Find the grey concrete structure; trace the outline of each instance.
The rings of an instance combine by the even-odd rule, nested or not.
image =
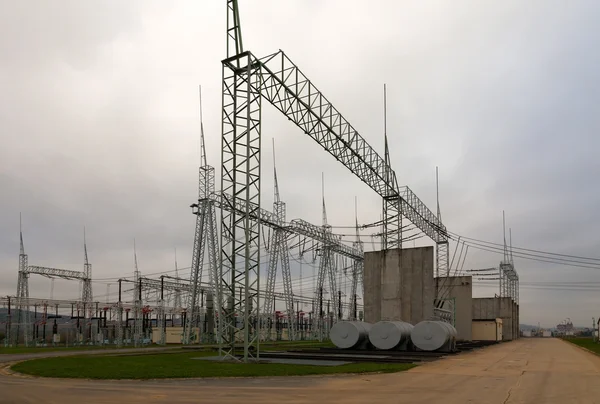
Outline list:
[[[433,316],[434,285],[433,281],[434,253],[433,247],[420,247],[405,249],[393,249],[384,251],[368,252],[364,254],[364,281],[365,291],[364,302],[366,322],[375,323],[382,320],[401,321],[409,322],[414,325]]]
[[[477,298],[473,299],[473,320],[492,320],[496,318],[501,318],[503,321],[503,340],[512,340],[518,338],[519,333],[518,320],[518,305],[509,297],[504,297],[500,298],[497,297],[493,298]]]
[[[452,299],[454,303],[454,311],[455,321],[454,325],[457,331],[457,341],[470,341],[472,337],[473,304],[472,301],[472,276],[459,276],[457,277],[441,277],[435,279],[439,297],[445,299]]]

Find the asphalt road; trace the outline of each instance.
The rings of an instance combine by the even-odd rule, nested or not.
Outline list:
[[[319,403],[437,403],[454,404],[475,403],[479,404],[542,403],[600,403],[600,358],[568,343],[555,339],[524,339],[454,356],[420,366],[407,372],[393,374],[316,377],[166,380],[158,381],[96,381],[29,378],[0,375],[0,403],[112,403],[260,403]]]

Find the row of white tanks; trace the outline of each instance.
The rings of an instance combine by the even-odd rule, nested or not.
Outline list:
[[[330,331],[330,338],[334,345],[341,349],[364,349],[375,348],[381,350],[415,350],[428,351],[451,352],[456,349],[456,330],[451,324],[441,321],[423,321],[414,326],[410,323],[399,321],[381,321],[375,324],[358,321],[340,321],[333,326]]]

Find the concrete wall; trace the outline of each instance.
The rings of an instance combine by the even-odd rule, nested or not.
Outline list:
[[[510,340],[518,338],[519,334],[518,319],[518,305],[509,297],[496,298],[477,298],[473,299],[473,320],[489,320],[497,318],[501,318],[503,321],[503,340]]]
[[[365,322],[375,323],[381,320],[388,320],[405,321],[414,324],[432,317],[433,313],[434,285],[433,281],[434,253],[433,247],[421,247],[405,249],[393,249],[384,251],[368,252],[364,254]]]
[[[472,326],[473,314],[472,291],[472,276],[460,276],[458,277],[442,277],[434,279],[437,285],[439,297],[444,298],[454,299],[455,323],[455,327],[457,331],[457,340],[463,340],[468,341],[472,340]]]

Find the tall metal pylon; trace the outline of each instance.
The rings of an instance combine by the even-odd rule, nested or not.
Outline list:
[[[220,342],[219,351],[221,358],[237,358],[235,340],[243,341],[243,361],[249,361],[259,356],[259,311],[260,221],[251,220],[251,206],[260,207],[261,119],[261,95],[256,89],[261,87],[260,65],[252,53],[243,51],[240,21],[237,0],[227,0],[227,58],[223,60],[222,111],[222,146],[221,191],[232,196],[229,209],[221,209],[221,252],[220,283],[227,306],[219,305]],[[239,204],[246,208],[241,212],[235,209]],[[236,292],[242,287],[242,297]]]
[[[448,240],[444,240],[444,241],[436,243],[436,277],[444,276],[448,277],[450,276],[449,257],[449,244]],[[442,222],[442,218],[439,199],[439,180],[438,167],[436,167],[436,189],[437,211],[437,217],[439,222]]]
[[[116,343],[117,347],[121,347],[123,344],[123,314],[122,291],[122,282],[119,278],[118,285],[118,297],[117,310],[116,339]]]
[[[333,306],[334,318],[338,320],[338,296],[336,284],[336,268],[334,256],[334,252],[331,248],[330,243],[326,241],[322,244],[321,255],[317,277],[317,281],[314,299],[314,307],[317,307],[316,319],[317,326],[315,330],[316,336],[321,342],[325,338],[327,329],[326,324],[330,323],[324,319],[329,317],[330,313],[324,313],[323,306],[323,299],[325,278],[328,276],[329,284],[330,300]],[[328,224],[324,192],[324,175],[322,175],[322,224],[323,240],[333,241],[332,227]]]
[[[84,278],[82,282],[82,301],[84,305],[87,309],[84,315],[89,321],[93,316],[93,305],[92,282],[92,266],[89,262],[87,249],[85,227],[84,228]]]
[[[173,302],[174,314],[177,313],[179,314],[177,315],[181,315],[182,303],[181,292],[181,288],[178,288],[174,290],[173,298]],[[182,285],[179,279],[179,274],[177,260],[176,248],[175,250],[175,276],[177,279],[176,281],[178,285]]]
[[[402,248],[402,205],[398,194],[392,192],[392,195],[383,195],[382,213],[384,221],[383,225],[384,229],[382,236],[382,249],[385,250],[393,248]],[[395,174],[391,168],[391,163],[389,151],[387,132],[387,97],[386,84],[384,84],[384,147],[385,179],[386,183],[395,182]]]
[[[215,191],[215,168],[207,164],[202,115],[202,95],[199,87],[200,101],[200,157],[198,202],[191,205],[196,216],[196,221],[190,281],[190,290],[187,297],[186,321],[183,342],[188,344],[193,342],[192,330],[200,325],[200,313],[199,294],[202,278],[205,250],[208,250],[209,282],[217,307],[222,307],[221,288],[215,280],[220,279],[217,250],[217,235],[215,203],[211,196]],[[204,340],[209,341],[213,339],[213,330],[208,330],[209,337]],[[219,336],[220,321],[217,325],[217,336]]]
[[[166,320],[165,313],[164,285],[164,277],[161,276],[161,286],[157,310],[157,327],[159,331],[159,339],[158,344],[163,346],[166,342],[166,335],[165,324]]]
[[[134,321],[133,338],[134,346],[137,347],[142,344],[143,332],[143,317],[142,306],[141,283],[141,275],[138,266],[135,239],[134,240],[134,265],[135,269],[134,274],[134,315]]]
[[[276,280],[277,267],[278,261],[282,269],[286,309],[288,320],[288,338],[292,341],[296,339],[297,325],[293,302],[293,297],[292,282],[286,232],[283,228],[286,220],[286,205],[280,198],[275,160],[275,148],[273,139],[274,188],[274,201],[273,205],[275,216],[275,220],[280,227],[274,228],[271,238],[271,249],[270,253],[263,310],[264,318],[272,320],[267,322],[262,326],[267,329],[269,335],[271,332],[271,325],[275,323],[274,293]]]
[[[23,327],[24,342],[25,346],[29,346],[32,342],[32,326],[29,302],[29,292],[28,281],[29,277],[28,268],[28,256],[25,254],[23,238],[21,215],[20,216],[20,248],[18,274],[17,291],[17,300],[16,304],[17,312],[17,323],[15,329],[15,335],[13,339],[14,343],[18,344],[19,341],[20,327]]]
[[[403,215],[428,236],[438,242],[448,238],[447,229],[408,186],[399,187],[395,173],[390,166],[389,151],[385,160],[379,155],[303,73],[284,52],[280,50],[259,59],[243,48],[237,0],[227,0],[227,56],[222,62],[223,69],[222,104],[222,140],[221,193],[232,197],[223,201],[228,205],[222,208],[221,225],[221,279],[227,307],[220,306],[220,317],[224,328],[221,334],[224,342],[220,346],[220,356],[234,357],[236,337],[244,344],[244,361],[259,356],[259,344],[257,326],[259,315],[259,277],[261,220],[259,215],[260,209],[261,110],[263,98],[272,105],[383,198],[384,222],[383,249],[401,248],[402,234],[401,220]],[[237,295],[238,287],[242,287],[242,295]]]
[[[358,314],[357,310],[358,304],[358,295],[357,297],[358,284],[360,283],[362,287],[362,296],[364,297],[364,260],[353,260],[352,273],[351,303],[350,312],[350,319],[354,321],[358,320]],[[360,237],[357,213],[357,200],[355,197],[355,218],[356,222],[355,226],[356,234],[356,239],[353,243],[353,248],[361,252],[364,252],[364,245]]]

